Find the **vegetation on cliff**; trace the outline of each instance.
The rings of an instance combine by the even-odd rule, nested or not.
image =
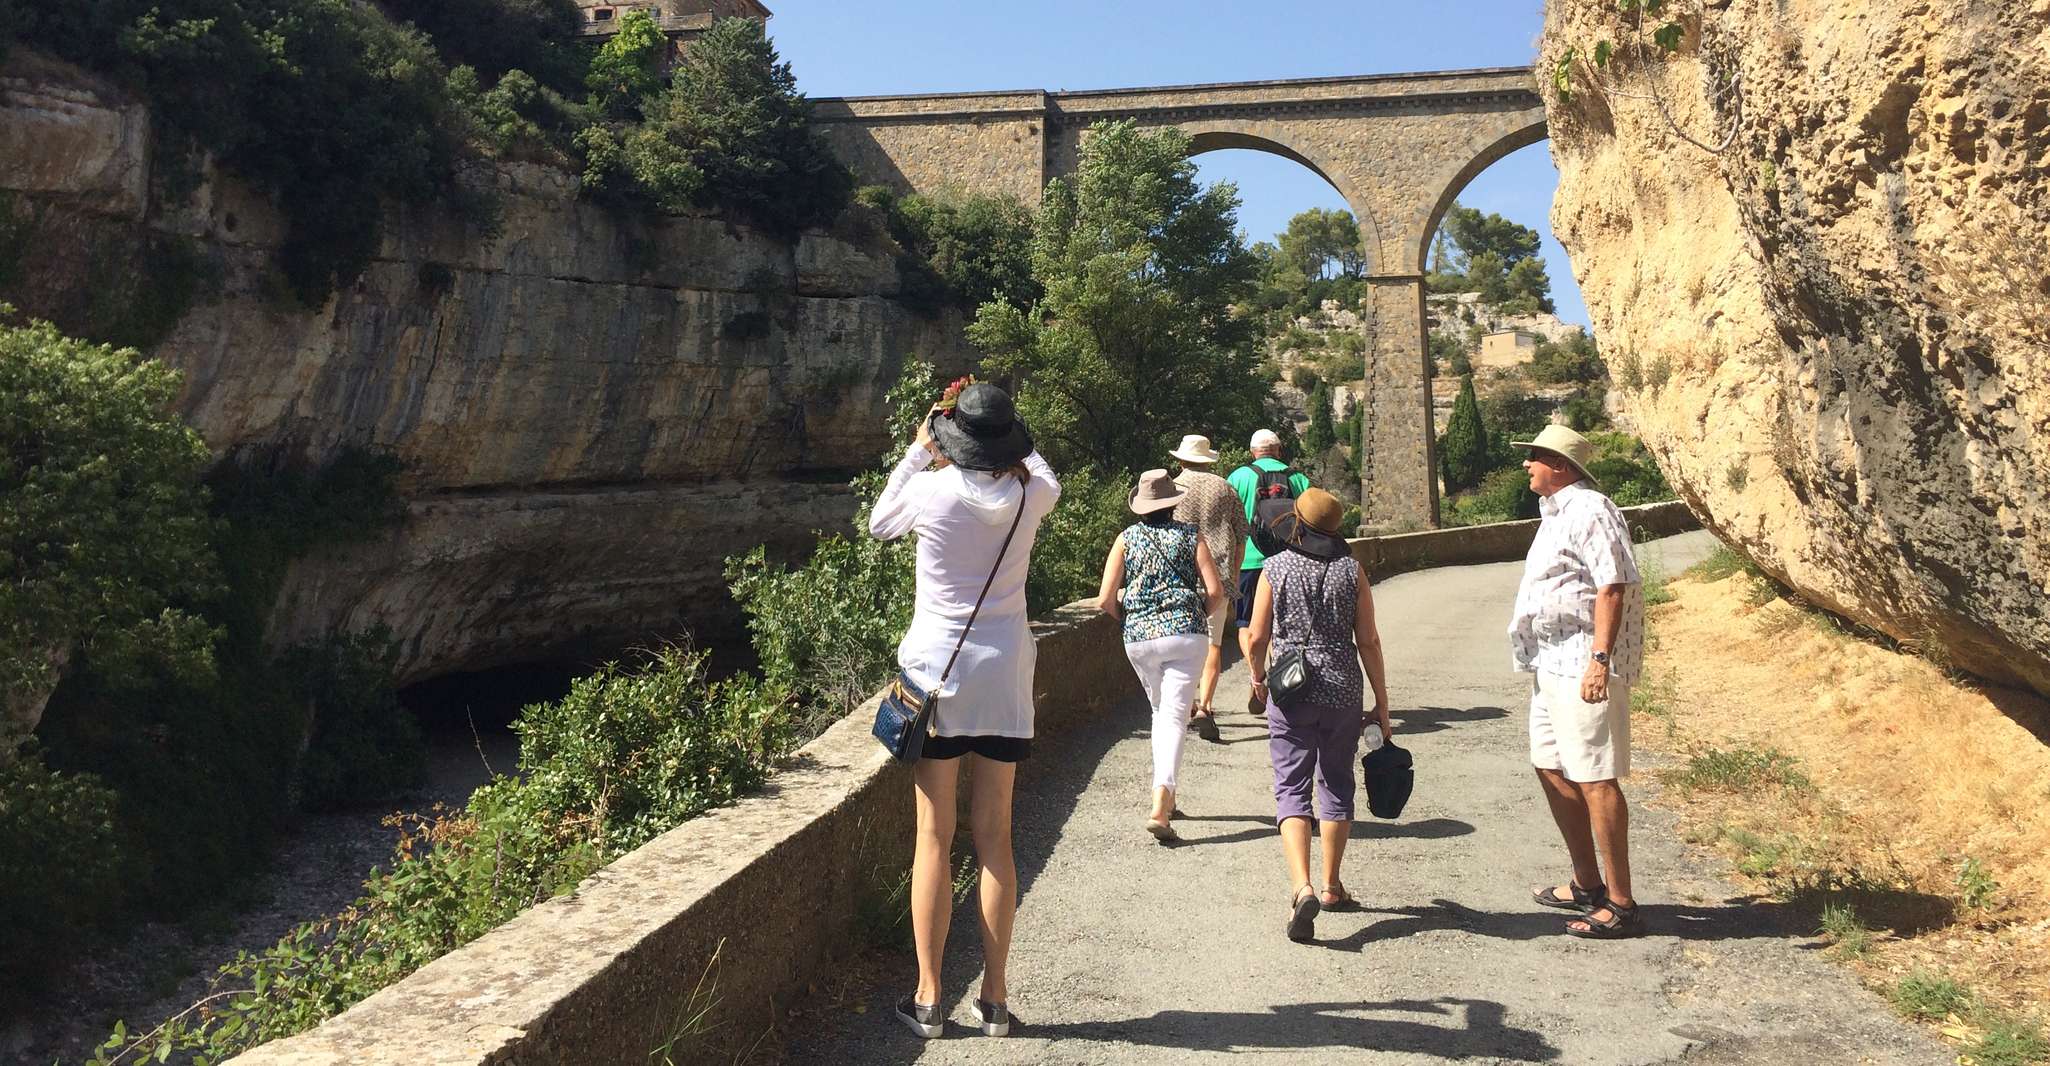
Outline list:
[[[11,727],[0,734],[0,763],[13,763],[0,786],[0,839],[47,844],[8,848],[12,875],[0,881],[0,907],[20,917],[0,940],[0,972],[14,987],[33,988],[90,932],[137,916],[173,917],[222,902],[221,882],[253,866],[296,803],[318,809],[381,798],[419,774],[419,749],[393,699],[385,645],[377,634],[347,635],[273,654],[263,644],[263,625],[286,562],[320,543],[360,535],[392,514],[389,462],[356,456],[315,475],[261,474],[227,466],[203,483],[208,449],[168,410],[179,376],[131,351],[80,342],[43,323],[0,327],[0,613],[0,670]]]
[[[831,220],[848,201],[852,179],[811,134],[806,103],[756,21],[721,19],[693,46],[671,80],[659,68],[668,43],[644,11],[628,12],[620,35],[596,50],[577,42],[578,15],[570,0],[379,0],[100,0],[92,3],[26,4],[5,0],[0,5],[0,48],[12,40],[110,76],[148,100],[158,121],[159,195],[181,201],[196,181],[198,153],[206,153],[274,199],[288,226],[277,264],[291,294],[311,305],[360,273],[378,247],[384,210],[391,204],[435,205],[462,218],[487,237],[499,224],[495,185],[478,167],[495,156],[526,155],[581,167],[593,196],[674,211],[719,209],[784,235]]]

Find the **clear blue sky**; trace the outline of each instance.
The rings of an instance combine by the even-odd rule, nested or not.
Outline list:
[[[775,14],[768,27],[782,56],[792,63],[802,91],[814,96],[1033,88],[1062,90],[1523,65],[1532,64],[1541,21],[1540,0],[1475,0],[1405,3],[1398,0],[1298,0],[1253,4],[1198,0],[881,0],[765,0]],[[1539,229],[1560,316],[1570,322],[1588,321],[1563,251],[1552,238],[1547,215],[1558,178],[1543,143],[1515,152],[1479,176],[1460,195],[1461,202]],[[1264,153],[1230,150],[1197,157],[1204,181],[1235,180],[1243,200],[1240,219],[1250,239],[1270,239],[1292,215],[1311,206],[1344,208],[1336,191],[1300,165]]]

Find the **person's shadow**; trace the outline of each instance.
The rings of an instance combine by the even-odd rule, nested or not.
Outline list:
[[[1546,1062],[1558,1059],[1561,1053],[1538,1032],[1506,1024],[1506,1007],[1491,1000],[1443,997],[1436,999],[1278,1004],[1261,1011],[1227,1012],[1168,1010],[1124,1020],[1037,1025],[1021,1020],[1015,1035],[1052,1040],[1072,1039],[1199,1051],[1245,1051],[1335,1049],[1408,1053],[1453,1059],[1476,1058],[1521,1062]],[[1361,1015],[1392,1014],[1461,1020],[1463,1024],[1444,1025],[1409,1017],[1381,1018]]]

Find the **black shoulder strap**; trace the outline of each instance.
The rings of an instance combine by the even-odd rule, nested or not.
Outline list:
[[[990,588],[1019,526],[1027,502],[1025,486],[1021,485],[1021,495],[1018,511],[1014,518],[989,577],[980,593],[956,646],[945,667],[935,689],[942,687],[962,649],[969,631]]]

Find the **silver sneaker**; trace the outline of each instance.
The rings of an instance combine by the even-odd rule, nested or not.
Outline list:
[[[1008,1035],[1011,1019],[1005,1004],[999,1003],[993,1004],[978,998],[974,1002],[974,1013],[983,1034],[987,1036],[1000,1037]]]

